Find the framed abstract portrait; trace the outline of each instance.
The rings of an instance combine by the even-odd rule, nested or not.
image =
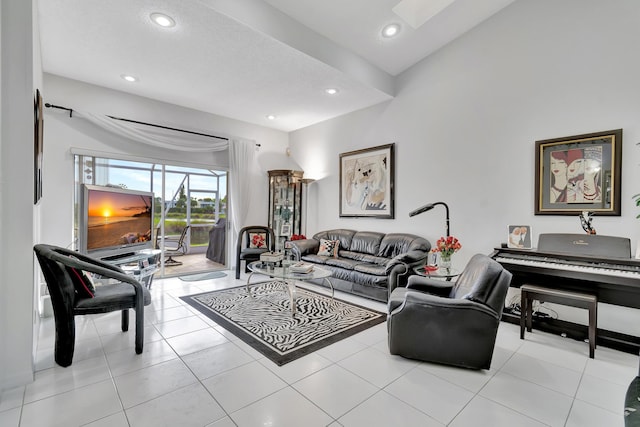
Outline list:
[[[339,217],[366,217],[394,219],[394,143],[340,154],[340,186],[339,190],[340,204]]]
[[[535,215],[577,215],[584,211],[590,211],[598,215],[621,216],[621,187],[622,129],[546,140],[536,141]]]

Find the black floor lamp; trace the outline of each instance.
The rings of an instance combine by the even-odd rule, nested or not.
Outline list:
[[[444,205],[446,212],[446,237],[450,237],[450,224],[449,209],[447,204],[443,202],[436,202],[428,204],[416,209],[409,213],[409,216],[412,217],[433,209],[436,205]]]

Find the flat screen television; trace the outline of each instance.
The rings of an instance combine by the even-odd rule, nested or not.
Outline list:
[[[153,208],[154,194],[150,192],[135,191],[116,187],[99,186],[82,184],[79,218],[78,251],[97,258],[103,258],[124,256],[142,249],[149,249],[153,247],[152,237],[153,223]]]

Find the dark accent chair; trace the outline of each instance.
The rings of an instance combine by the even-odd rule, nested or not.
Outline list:
[[[172,256],[178,256],[183,255],[187,253],[187,246],[186,237],[190,226],[185,226],[182,231],[180,236],[176,239],[175,237],[165,237],[164,244],[165,254],[170,256],[164,261],[165,266],[175,266],[182,265],[182,262],[174,260]]]
[[[498,263],[487,256],[477,253],[471,259],[463,271],[455,282],[448,282],[415,275],[410,277],[406,288],[396,288],[392,293],[388,305],[388,336],[390,353],[408,358],[476,369],[489,369],[494,349],[496,336],[512,275]]]
[[[238,234],[236,249],[236,279],[240,279],[241,262],[245,260],[245,272],[249,272],[247,265],[252,262],[260,259],[260,254],[270,251],[273,251],[275,247],[275,234],[271,228],[264,226],[254,226],[243,227]],[[251,248],[251,233],[261,233],[265,235],[265,247],[259,248]]]
[[[144,306],[150,304],[151,298],[149,291],[131,276],[126,274],[118,267],[64,248],[39,243],[34,249],[48,288],[53,308],[56,332],[55,345],[55,360],[58,365],[65,367],[71,365],[75,346],[75,315],[96,314],[122,310],[121,328],[124,333],[128,330],[130,308],[135,309],[136,325],[135,350],[138,355],[143,352],[144,326]],[[112,284],[103,284],[96,286],[94,298],[78,296],[69,272],[70,268],[93,273],[119,281]]]

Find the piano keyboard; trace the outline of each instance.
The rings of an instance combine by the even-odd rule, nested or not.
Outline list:
[[[562,259],[506,254],[502,254],[493,258],[498,262],[502,264],[510,264],[561,270],[621,277],[636,279],[640,279],[640,266],[612,264],[604,262],[600,264],[595,264],[586,262],[574,261],[570,263]]]

